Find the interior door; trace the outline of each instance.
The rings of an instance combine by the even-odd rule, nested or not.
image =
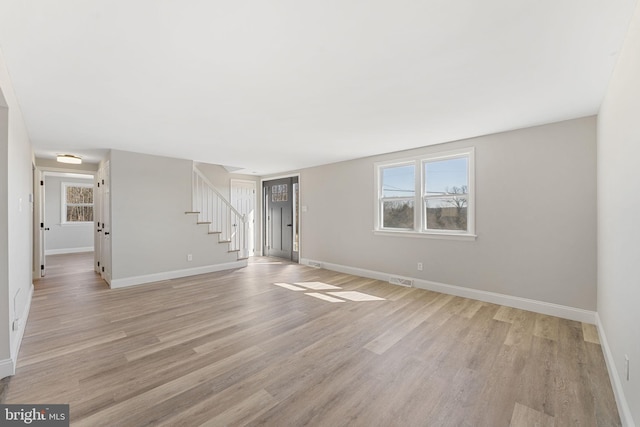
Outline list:
[[[40,185],[39,188],[39,208],[40,232],[40,236],[39,240],[40,244],[39,248],[40,268],[40,277],[45,277],[46,271],[46,257],[45,253],[46,243],[46,233],[49,229],[45,223],[45,174],[40,171],[39,176]]]
[[[256,182],[243,180],[231,180],[231,204],[239,213],[245,215],[248,227],[246,236],[247,244],[246,252],[241,256],[248,257],[255,255],[255,221],[256,191]]]
[[[289,177],[270,181],[265,181],[263,188],[265,212],[265,226],[264,253],[268,256],[284,258],[297,261],[297,251],[294,252],[293,242],[294,228],[293,201],[294,197],[293,184],[298,179]]]
[[[101,275],[102,257],[102,190],[103,168],[101,165],[95,176],[94,189],[94,270]]]
[[[110,217],[110,163],[107,159],[103,165],[102,178],[101,182],[102,186],[101,215],[102,215],[102,244],[101,253],[102,259],[101,274],[102,278],[110,284],[111,280],[111,240]]]

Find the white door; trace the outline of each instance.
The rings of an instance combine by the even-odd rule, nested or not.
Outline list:
[[[256,186],[256,181],[236,180],[231,179],[231,204],[240,214],[245,215],[248,223],[247,248],[247,252],[244,256],[254,256],[255,252],[255,226]]]
[[[94,270],[99,274],[101,274],[102,259],[102,183],[103,169],[101,166],[100,168],[95,176],[94,189]]]
[[[101,223],[102,227],[102,240],[101,255],[102,259],[101,272],[102,277],[109,285],[111,281],[111,240],[110,217],[110,163],[107,159],[103,166],[101,182],[101,211],[102,219]]]
[[[38,210],[40,225],[39,251],[40,265],[40,277],[45,277],[46,271],[46,258],[45,254],[46,240],[46,232],[50,229],[46,226],[45,219],[45,176],[42,171],[38,171],[39,179],[39,203]]]

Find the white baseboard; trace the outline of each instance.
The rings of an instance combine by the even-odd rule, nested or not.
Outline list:
[[[596,312],[562,305],[514,296],[435,282],[407,277],[413,281],[415,287],[438,292],[482,301],[511,307],[586,323],[595,324],[596,320]],[[319,262],[324,269],[380,280],[387,282],[391,276],[400,277],[397,275],[319,261],[302,258],[299,263],[307,265],[311,262]]]
[[[89,247],[67,248],[46,250],[44,255],[50,255],[67,254],[76,253],[93,252],[95,247],[91,246]]]
[[[239,268],[246,267],[248,263],[247,259],[233,262],[199,267],[189,269],[177,270],[147,275],[137,276],[119,279],[111,279],[110,286],[112,289],[133,286],[148,283],[185,277],[214,272]]]
[[[30,311],[30,308],[34,290],[33,284],[31,284],[25,307],[19,317],[19,327],[18,331],[11,331],[11,333],[16,334],[15,338],[13,340],[13,344],[10,353],[10,359],[0,360],[0,379],[9,376],[14,375],[16,370],[19,351],[26,327],[27,322]],[[10,329],[12,326],[12,322],[10,322]]]
[[[0,360],[0,379],[10,376],[11,376],[15,374],[15,365],[12,359],[3,359],[5,360]]]
[[[621,421],[623,427],[635,427],[635,426],[628,403],[626,399],[619,374],[610,348],[599,316],[596,312],[596,324],[602,349],[606,363],[610,380],[616,401]]]

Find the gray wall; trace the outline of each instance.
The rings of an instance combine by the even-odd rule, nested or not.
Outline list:
[[[640,256],[638,245],[640,238],[640,173],[638,167],[640,156],[640,58],[640,7],[638,5],[600,112],[598,122],[598,311],[617,373],[614,378],[623,390],[635,423],[640,423],[640,334],[637,329],[640,324],[640,287],[638,271]],[[631,381],[626,381],[624,355],[630,356]]]
[[[10,366],[9,357],[17,357],[16,353],[20,334],[24,329],[24,317],[32,284],[32,235],[33,213],[29,197],[33,190],[32,179],[32,165],[33,159],[31,146],[18,103],[16,99],[4,61],[0,52],[0,163],[0,376],[4,376]],[[22,317],[22,327],[20,331],[11,331],[11,321],[18,317]]]
[[[62,195],[62,182],[70,183],[93,184],[93,179],[83,179],[55,176],[45,176],[45,223],[49,230],[46,235],[45,244],[45,251],[52,253],[63,253],[86,248],[93,251],[94,240],[93,223],[69,224],[62,224],[62,215],[61,211]]]
[[[589,310],[596,309],[596,125],[595,117],[584,118],[417,149],[301,170],[301,204],[309,210],[301,215],[302,238],[300,254],[303,258],[493,292]],[[374,162],[448,150],[463,147],[476,147],[476,241],[460,241],[374,235]],[[417,271],[417,262],[424,262],[424,271]]]
[[[196,216],[184,214],[191,209],[191,185],[192,161],[111,150],[111,206],[112,280],[122,279],[237,261],[236,253],[227,253],[228,245],[217,243],[217,235],[208,235],[206,225],[196,225]],[[187,261],[187,254],[193,254],[193,261]]]
[[[60,163],[53,159],[36,158],[36,166],[43,170],[54,171],[72,172],[83,173],[88,173],[90,174],[98,170],[99,164],[95,163],[87,162],[83,161],[83,163],[78,165],[76,164],[66,164]]]

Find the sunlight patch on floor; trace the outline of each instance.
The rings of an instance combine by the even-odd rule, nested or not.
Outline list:
[[[332,297],[324,294],[318,293],[305,293],[305,295],[307,295],[320,299],[334,303],[342,302],[346,302],[344,300],[337,298]]]
[[[283,283],[274,283],[274,285],[285,288],[290,290],[297,291],[306,291],[307,289],[297,286],[291,284]]]
[[[328,284],[321,282],[297,282],[293,284],[315,290],[320,290],[339,289],[343,289],[340,287]]]
[[[384,300],[386,299],[355,291],[342,291],[340,292],[327,292],[328,294],[333,296],[343,298],[352,301],[371,301]]]
[[[385,298],[378,297],[357,291],[333,291],[324,293],[316,292],[306,292],[305,294],[316,298],[331,302],[346,302],[345,300],[357,302],[370,301],[378,301],[385,300]],[[320,290],[324,290],[343,289],[340,287],[320,282],[297,282],[293,284],[277,282],[279,283],[272,283],[279,287],[295,291]]]

